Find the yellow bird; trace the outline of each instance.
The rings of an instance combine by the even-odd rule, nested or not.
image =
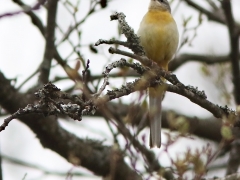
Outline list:
[[[177,50],[179,38],[179,35],[176,23],[171,14],[171,9],[169,4],[167,0],[150,0],[150,3],[148,11],[145,15],[142,20],[138,32],[139,37],[140,35],[140,42],[144,49],[147,57],[157,63],[162,69],[168,70],[168,64]],[[161,104],[165,91],[162,87],[157,87],[155,88],[149,88],[149,106],[150,128],[150,147],[156,147],[160,148],[161,144],[161,113],[162,109]]]

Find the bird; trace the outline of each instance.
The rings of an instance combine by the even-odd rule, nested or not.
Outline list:
[[[157,63],[158,66],[165,70],[168,70],[168,64],[176,52],[178,47],[179,37],[178,29],[175,21],[171,13],[171,8],[169,2],[166,0],[150,0],[149,7],[147,12],[144,16],[140,24],[139,29],[137,33],[140,39],[140,44],[143,48],[147,57],[153,61]],[[150,144],[149,144],[151,148],[155,147],[160,148],[161,146],[161,124],[162,102],[163,98],[166,90],[159,86],[157,87],[152,87],[148,88],[149,98],[149,107],[150,131]],[[161,80],[166,81],[165,78]]]

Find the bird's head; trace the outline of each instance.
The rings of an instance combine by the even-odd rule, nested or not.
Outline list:
[[[149,9],[152,10],[150,9],[154,10],[169,11],[171,14],[171,10],[168,0],[150,0],[150,2]]]

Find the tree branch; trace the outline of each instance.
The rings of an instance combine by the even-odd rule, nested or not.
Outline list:
[[[227,21],[227,25],[229,34],[230,44],[230,54],[232,69],[232,74],[234,90],[234,95],[235,103],[240,106],[240,77],[239,50],[239,29],[238,29],[233,16],[232,9],[232,5],[230,0],[223,0],[221,3],[222,7],[224,11],[225,17]],[[239,153],[236,153],[240,150],[240,146],[239,144],[240,138],[238,137],[237,137],[232,144],[230,152],[230,157],[228,163],[227,175],[237,172],[240,162],[240,158]]]
[[[218,22],[222,24],[226,24],[226,21],[224,16],[220,13],[215,11],[216,12],[211,12],[207,10],[191,0],[182,0],[184,1],[190,6],[191,6],[195,9],[206,15],[209,19],[210,20]]]
[[[55,33],[56,17],[58,0],[49,0],[48,2],[48,6],[47,11],[48,9],[47,20],[47,25],[45,33],[46,44],[45,49],[44,57],[42,62],[39,68],[40,72],[39,78],[39,82],[42,84],[47,83],[49,80],[49,76],[51,67],[51,63],[55,52],[55,44],[54,46],[55,38]]]
[[[236,104],[240,105],[240,70],[239,57],[240,59],[239,52],[239,36],[238,29],[236,25],[233,17],[232,10],[231,1],[227,0],[223,0],[222,3],[222,7],[224,11],[227,22],[230,40],[230,44],[231,52],[230,54],[232,67],[232,74],[234,89],[234,96]]]
[[[55,117],[44,117],[43,115],[35,114],[29,114],[18,119],[25,124],[35,133],[43,147],[48,148],[59,154],[71,163],[80,166],[80,165],[88,169],[96,174],[102,176],[107,176],[110,170],[110,162],[113,157],[112,156],[113,151],[112,147],[105,146],[99,141],[87,140],[76,137],[74,134],[68,132],[61,127]],[[5,109],[10,113],[16,112],[20,107],[24,107],[28,104],[34,101],[34,99],[31,95],[21,94],[16,91],[11,85],[10,81],[5,78],[1,72],[0,74],[0,102],[1,106]],[[141,179],[138,174],[134,171],[124,162],[123,157],[119,156],[116,165],[116,175],[115,179],[119,179],[120,180],[125,179],[129,180],[136,179]]]
[[[46,35],[46,31],[44,26],[41,20],[36,15],[33,11],[22,11],[28,15],[32,22],[39,30],[44,37],[47,42]],[[67,68],[71,69],[72,68],[67,65],[67,63],[63,59],[58,52],[57,48],[56,47],[55,45],[54,48],[54,57],[57,61],[64,69]],[[17,4],[24,9],[25,7],[29,8],[31,7],[27,5],[20,0],[12,0],[13,2]],[[55,21],[53,26],[55,26],[55,22],[56,23]],[[51,18],[50,16],[49,18]],[[53,16],[52,18],[54,18]],[[46,53],[46,50],[45,51]]]
[[[219,142],[222,138],[220,131],[222,124],[222,123],[219,119],[212,117],[206,118],[204,119],[200,117],[191,117],[175,112],[173,112],[175,117],[184,117],[188,123],[189,125],[189,132],[201,138],[208,139],[212,141]],[[112,112],[114,112],[115,116],[120,117],[124,117],[128,116],[130,121],[130,124],[139,128],[142,129],[150,125],[148,124],[149,120],[147,116],[145,122],[140,122],[142,118],[146,113],[146,109],[144,109],[141,105],[137,104],[130,104],[132,105],[113,103],[115,102],[110,102],[106,104],[107,108]],[[164,128],[173,130],[169,123],[168,118],[169,111],[168,110],[164,110],[162,114],[162,127]],[[98,110],[95,115],[96,116],[101,116],[101,114]],[[115,110],[118,109],[118,111]]]
[[[188,86],[186,86],[179,81],[175,75],[158,67],[156,63],[144,56],[143,48],[140,46],[139,48],[139,39],[134,33],[132,29],[125,20],[125,16],[121,13],[116,13],[110,17],[112,17],[119,22],[122,32],[127,38],[129,44],[132,44],[130,49],[136,54],[134,54],[124,51],[117,49],[111,48],[109,49],[110,53],[114,53],[130,57],[139,60],[143,64],[147,66],[151,69],[148,73],[145,72],[145,76],[142,81],[147,81],[144,83],[142,83],[141,80],[137,80],[133,83],[127,84],[126,89],[121,89],[116,92],[112,91],[107,93],[103,98],[105,102],[109,101],[122,96],[128,94],[137,90],[141,90],[145,89],[150,86],[154,86],[155,81],[153,82],[154,79],[158,79],[162,76],[174,85],[171,85],[162,83],[168,91],[173,92],[186,97],[193,102],[206,109],[214,115],[215,117],[220,118],[231,115],[236,116],[235,112],[226,107],[221,107],[210,102],[206,98],[204,91],[199,91],[195,88]],[[97,45],[102,44],[98,42],[102,42],[104,43],[108,41],[99,40],[96,44]],[[111,44],[115,41],[111,40]],[[140,89],[136,89],[136,87],[140,87]],[[106,43],[110,45],[110,42]],[[132,36],[133,38],[129,38]],[[152,85],[150,85],[152,81]]]
[[[195,54],[180,54],[180,55],[176,57],[171,61],[170,61],[169,65],[169,69],[170,71],[174,71],[182,65],[188,62],[194,62],[192,61],[204,63],[211,65],[213,64],[229,62],[230,60],[230,55],[216,56],[207,55]]]
[[[41,21],[33,12],[30,6],[27,5],[20,0],[12,0],[13,2],[19,5],[19,6],[23,8],[23,10],[26,8],[31,10],[27,11],[22,11],[25,13],[31,18],[33,24],[37,27],[38,27],[38,28],[43,35],[44,35],[44,30],[45,32],[44,26]]]

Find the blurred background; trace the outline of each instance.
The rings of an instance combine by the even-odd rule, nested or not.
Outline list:
[[[63,116],[57,118],[60,127],[81,139],[103,141],[101,145],[112,148],[116,146],[123,153],[124,161],[130,169],[138,174],[144,179],[159,179],[163,174],[162,169],[171,169],[174,178],[183,178],[188,179],[217,176],[221,177],[235,172],[230,171],[231,149],[229,145],[221,135],[222,120],[213,117],[212,113],[180,95],[167,92],[163,102],[163,146],[159,149],[148,149],[149,129],[144,118],[144,112],[134,111],[130,108],[136,107],[146,109],[147,103],[147,92],[136,92],[113,101],[108,105],[118,114],[118,118],[109,120],[100,113],[90,116],[83,116],[82,122]],[[94,94],[103,84],[102,73],[107,65],[122,58],[123,56],[109,54],[108,50],[110,46],[131,52],[130,50],[121,46],[109,45],[93,46],[100,39],[116,39],[124,41],[127,39],[120,32],[117,21],[110,21],[110,15],[116,12],[123,12],[129,25],[137,32],[141,20],[148,8],[149,0],[107,0],[57,0],[55,36],[54,44],[60,57],[53,56],[50,61],[48,81],[53,82],[58,88],[71,94],[82,94],[81,90],[76,87],[76,83],[70,75],[76,70],[80,77],[89,59],[90,60],[87,85]],[[229,55],[235,47],[230,46],[230,40],[228,21],[224,7],[224,3],[217,0],[171,0],[170,2],[174,18],[178,26],[180,37],[179,49],[170,65],[170,69],[184,85],[190,85],[204,91],[208,100],[221,106],[227,106],[235,110],[238,104],[235,91],[237,86],[232,80],[234,76],[233,69],[233,57]],[[0,0],[0,71],[21,96],[28,98],[29,94],[33,95],[46,81],[40,83],[43,64],[47,56],[47,37],[44,33],[49,25],[47,19],[51,13],[48,9],[50,0],[35,8],[41,1]],[[100,173],[84,165],[75,165],[63,155],[44,145],[40,136],[25,122],[14,119],[0,135],[1,163],[3,179],[24,179],[28,180],[43,179],[103,179],[104,173]],[[137,147],[119,131],[116,121],[119,117],[130,132],[150,153],[154,153],[159,164],[164,168],[151,170],[149,161]],[[127,82],[131,82],[140,76],[135,75],[130,68],[118,68],[110,73],[109,85],[103,92],[103,96],[108,90],[120,88]],[[1,122],[15,111],[10,107],[17,106],[9,92],[10,103],[0,101],[1,111]],[[230,3],[236,29],[240,30],[240,0],[231,0]],[[30,97],[28,103],[37,103],[36,98]],[[39,20],[38,24],[32,21],[33,17]],[[144,122],[144,127],[139,127],[140,122]],[[239,53],[239,32],[237,48]],[[129,62],[135,61],[125,56]],[[41,25],[46,28],[41,30]],[[238,170],[238,164],[234,169]]]

